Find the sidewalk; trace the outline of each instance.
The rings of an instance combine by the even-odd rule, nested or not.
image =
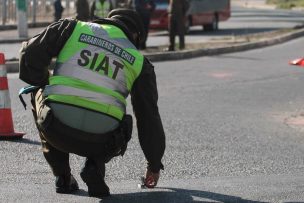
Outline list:
[[[220,45],[214,46],[206,46],[207,41],[203,43],[203,46],[199,47],[201,44],[196,44],[197,48],[195,49],[188,49],[180,51],[164,52],[154,52],[148,53],[144,51],[142,52],[147,58],[153,62],[173,60],[190,59],[190,58],[206,56],[224,54],[228,53],[244,51],[252,49],[255,49],[278,44],[300,37],[304,36],[304,27],[299,29],[295,29],[286,33],[281,34],[276,36],[271,36],[272,32],[268,37],[251,41],[231,42],[232,41],[226,42],[221,42]],[[6,61],[7,67],[7,71],[11,73],[19,71],[19,63],[16,58],[14,61]],[[50,66],[53,67],[54,63]]]
[[[232,0],[232,4],[240,6],[247,8],[251,8],[264,9],[274,9],[277,7],[274,5],[270,5],[266,4],[266,0]]]
[[[232,0],[231,2],[232,6],[239,6],[249,8],[257,8],[262,9],[260,8],[269,9],[275,9],[275,6],[271,5],[266,5],[266,0]],[[12,43],[21,42],[22,40],[26,40],[26,38],[20,39],[19,37],[18,30],[16,29],[2,29],[4,28],[0,29],[0,44],[3,43]],[[48,23],[44,22],[46,23],[39,23],[41,27],[32,27],[32,26],[28,28],[28,38],[30,38],[37,34],[41,31],[46,27]],[[0,24],[0,28],[6,26],[1,26]],[[12,26],[7,26],[10,27]]]
[[[0,44],[3,43],[16,43],[27,40],[27,38],[19,38],[19,34],[17,29],[13,29],[9,30],[0,30]],[[34,36],[44,29],[44,27],[38,27],[36,28],[28,28],[28,38],[30,38]]]
[[[149,58],[152,62],[158,61],[175,60],[211,55],[215,55],[253,49],[273,45],[287,41],[304,35],[304,28],[300,29],[291,29],[287,32],[278,33],[266,32],[260,32],[263,34],[256,34],[260,36],[257,38],[255,34],[251,36],[247,34],[234,37],[222,35],[221,41],[219,44],[219,38],[204,38],[203,36],[201,42],[196,39],[187,38],[186,49],[181,51],[167,52],[163,52],[164,45],[164,41],[156,41],[155,46],[149,46],[148,44],[147,50],[142,51],[143,54]],[[18,71],[18,52],[21,47],[21,42],[28,39],[19,39],[17,30],[0,30],[0,43],[7,43],[2,46],[2,51],[0,47],[0,52],[13,53],[15,54],[6,54],[8,72],[14,72]],[[245,7],[256,8],[273,9],[275,7],[266,5],[264,0],[232,0],[232,7]],[[28,37],[30,38],[37,34],[44,29],[44,27],[34,28],[28,28]],[[157,33],[150,33],[148,40],[159,35],[167,35],[165,31]]]

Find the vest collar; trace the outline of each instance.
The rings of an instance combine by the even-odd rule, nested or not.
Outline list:
[[[127,26],[120,21],[115,19],[106,18],[103,18],[95,20],[94,19],[93,23],[102,24],[108,24],[116,26],[122,30],[126,35],[129,40],[133,43],[133,45],[137,47],[136,43],[133,38],[132,34],[127,27]]]

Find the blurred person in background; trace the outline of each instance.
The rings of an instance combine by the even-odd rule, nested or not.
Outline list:
[[[103,18],[106,18],[109,12],[114,9],[113,2],[110,0],[94,0],[91,6],[91,13],[90,15],[92,20]]]
[[[55,22],[62,18],[62,14],[64,10],[64,7],[62,5],[61,0],[55,0],[53,6],[54,4],[54,20]]]
[[[141,17],[144,25],[145,34],[145,38],[143,40],[141,46],[140,44],[140,49],[146,49],[146,43],[148,35],[150,23],[150,19],[152,14],[155,9],[155,4],[153,0],[134,0],[134,3],[135,9]]]
[[[115,5],[114,3],[115,7],[116,8],[126,8],[131,9],[132,7],[132,0],[115,0]]]
[[[169,1],[168,14],[168,20],[169,24],[168,28],[169,32],[169,47],[165,50],[168,51],[174,51],[175,49],[175,38],[177,34],[179,37],[179,49],[181,50],[185,48],[185,23],[187,10],[189,9],[189,4],[187,0],[171,0]]]
[[[76,3],[76,19],[80,20],[81,21],[89,21],[90,19],[90,13],[89,4],[87,0],[77,0]]]

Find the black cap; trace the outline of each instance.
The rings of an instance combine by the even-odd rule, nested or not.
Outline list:
[[[108,18],[114,19],[119,21],[123,23],[131,33],[136,33],[138,34],[138,38],[135,44],[138,48],[138,44],[139,45],[141,40],[144,40],[145,33],[143,23],[140,16],[139,15],[136,11],[130,9],[118,8],[120,9],[115,9],[109,12],[111,13],[108,14]]]

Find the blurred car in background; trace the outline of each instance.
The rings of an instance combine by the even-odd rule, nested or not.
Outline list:
[[[201,25],[205,31],[211,31],[218,30],[219,26],[218,25],[220,21],[224,21],[229,19],[231,15],[230,0],[188,0],[190,5],[189,9],[187,13],[187,17],[185,20],[185,25],[188,31],[192,25],[193,26]],[[151,18],[150,29],[168,29],[168,13],[167,9],[168,9],[169,0],[154,0],[155,4],[156,4],[156,8]]]

